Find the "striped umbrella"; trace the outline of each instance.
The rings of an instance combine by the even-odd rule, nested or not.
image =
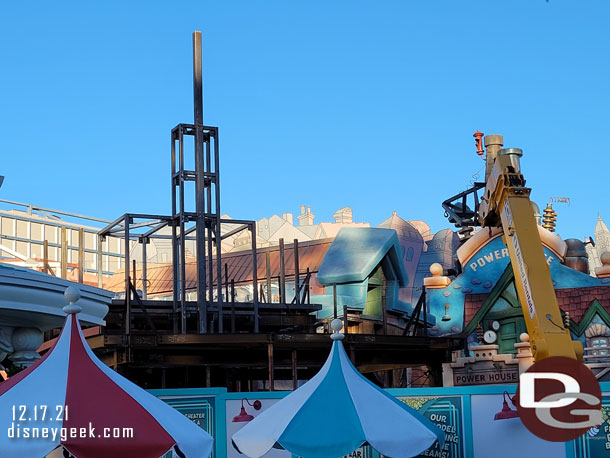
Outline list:
[[[427,449],[438,440],[442,445],[445,435],[431,421],[380,389],[360,374],[347,357],[341,341],[344,336],[338,332],[342,326],[341,320],[334,320],[331,324],[335,332],[331,337],[334,341],[330,354],[320,372],[304,385],[263,412],[232,436],[233,444],[238,451],[252,458],[258,458],[273,448],[283,448],[298,456],[309,458],[328,458],[344,456],[367,443],[387,457],[410,457],[418,455]]]
[[[0,384],[0,446],[2,457],[42,458],[60,446],[77,458],[157,458],[172,450],[175,456],[190,458],[206,458],[211,454],[213,439],[209,434],[179,412],[121,376],[100,361],[91,350],[84,338],[76,316],[82,308],[74,303],[81,297],[77,287],[69,287],[64,294],[70,304],[63,308],[68,315],[61,334],[53,348],[36,363]]]

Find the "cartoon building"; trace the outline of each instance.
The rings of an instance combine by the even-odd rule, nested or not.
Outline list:
[[[430,311],[438,320],[430,332],[435,335],[448,335],[461,334],[467,337],[470,349],[464,356],[455,358],[454,363],[445,365],[445,384],[468,384],[470,380],[476,380],[480,383],[503,383],[515,379],[520,359],[532,357],[523,347],[530,348],[524,335],[526,329],[521,306],[515,288],[514,277],[507,248],[503,241],[501,229],[480,229],[457,250],[457,258],[462,270],[460,274],[451,278],[446,277],[448,285],[440,287],[429,286],[427,298]],[[566,265],[568,243],[543,227],[537,226],[564,322],[571,332],[572,338],[580,340],[585,348],[585,361],[597,375],[600,380],[607,380],[610,369],[609,345],[610,333],[610,279],[601,272],[598,279]],[[482,375],[472,378],[464,377],[465,373]],[[494,380],[488,378],[497,373],[503,375]],[[436,277],[442,276],[436,272]]]
[[[610,231],[599,213],[595,226],[593,237],[594,243],[588,238],[585,240],[586,244],[586,250],[589,261],[589,267],[591,275],[595,275],[595,269],[601,267],[602,265],[600,258],[603,253],[610,250]]]
[[[387,319],[386,313],[398,328],[396,332],[402,332],[405,323],[412,310],[410,304],[399,299],[399,288],[407,285],[407,274],[404,268],[402,253],[402,248],[399,244],[396,232],[390,229],[374,228],[367,229],[351,228],[342,228],[327,251],[318,271],[317,280],[325,289],[325,294],[312,296],[312,302],[322,304],[324,308],[317,314],[320,319],[334,317],[336,303],[337,316],[343,316],[344,307],[351,312],[356,312],[361,319],[367,319],[371,322]]]

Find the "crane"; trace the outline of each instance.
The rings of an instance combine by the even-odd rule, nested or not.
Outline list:
[[[562,356],[582,361],[584,350],[581,342],[572,340],[568,329],[564,328],[550,273],[550,269],[545,258],[530,198],[531,188],[525,187],[525,180],[521,172],[520,161],[522,150],[517,148],[507,148],[496,151],[487,151],[487,170],[484,192],[477,209],[477,222],[483,227],[501,227],[503,231],[503,238],[508,249],[515,280],[515,285],[522,308],[533,354],[536,361],[553,356]]]

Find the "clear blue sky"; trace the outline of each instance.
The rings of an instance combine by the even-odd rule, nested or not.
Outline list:
[[[222,211],[235,218],[256,219],[285,211],[298,212],[299,204],[310,204],[318,222],[331,220],[333,211],[349,204],[356,220],[377,224],[396,210],[404,219],[424,219],[435,231],[448,226],[440,205],[444,199],[464,189],[483,162],[475,155],[473,131],[504,134],[505,145],[524,148],[523,171],[541,208],[551,196],[570,196],[572,205],[557,204],[559,233],[565,238],[591,235],[598,212],[610,221],[608,205],[610,78],[610,4],[607,0],[429,1],[310,1],[305,2],[271,1],[192,1],[4,2],[0,14],[0,174],[7,176],[0,197],[111,219],[125,212],[170,212],[169,129],[181,122],[192,122],[192,70],[191,31],[202,30],[204,38],[205,123],[220,127]]]

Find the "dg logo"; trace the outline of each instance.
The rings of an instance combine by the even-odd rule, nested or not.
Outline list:
[[[599,426],[603,421],[601,409],[601,388],[594,375],[586,365],[567,357],[550,357],[537,362],[521,375],[515,400],[520,418],[528,430],[544,440],[556,442],[565,442],[573,440],[585,433],[592,427]]]

